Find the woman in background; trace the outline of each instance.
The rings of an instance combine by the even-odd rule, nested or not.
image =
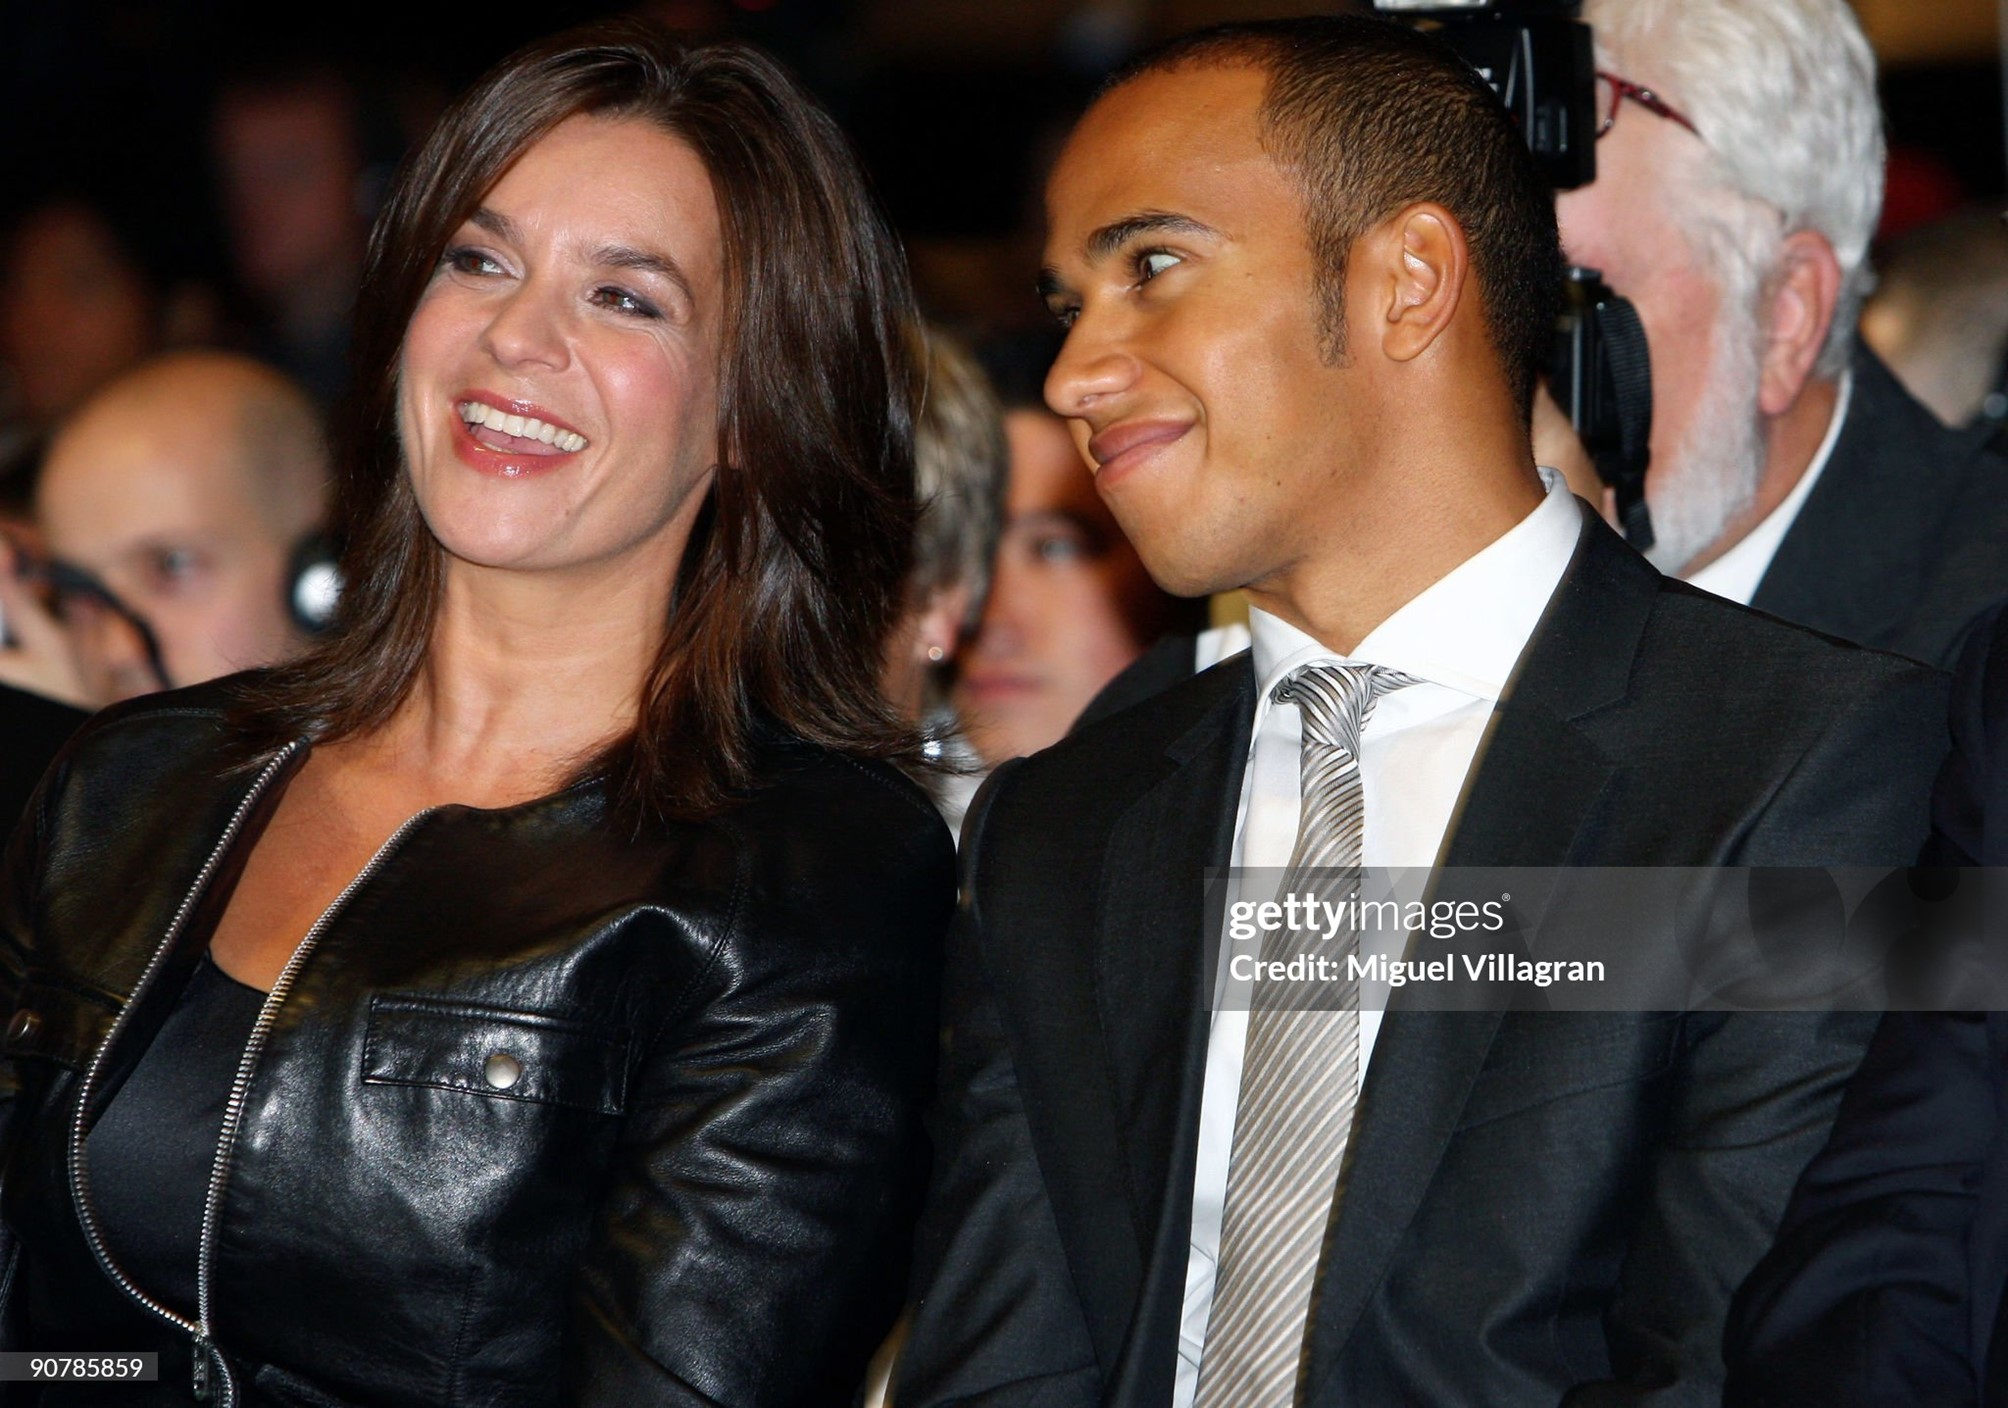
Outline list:
[[[952,334],[921,324],[915,333],[915,353],[925,371],[925,393],[915,432],[916,489],[921,508],[906,607],[887,650],[885,694],[902,716],[926,729],[931,767],[919,775],[951,828],[956,830],[982,778],[981,761],[965,739],[948,694],[956,659],[983,615],[1001,524],[1004,486],[1009,464],[1001,411],[986,375],[967,349]]]
[[[338,633],[292,666],[120,707],[96,719],[57,763],[10,847],[0,898],[0,992],[8,1000],[7,1348],[157,1351],[159,1382],[47,1385],[46,1404],[818,1404],[847,1401],[896,1306],[922,1151],[918,1114],[932,1079],[936,942],[952,901],[951,844],[924,796],[895,770],[918,746],[877,692],[888,632],[903,603],[914,516],[903,265],[834,126],[771,61],[740,45],[687,49],[626,23],[549,40],[506,61],[453,108],[399,177],[374,236],[355,338],[361,383],[342,472],[350,584]]]

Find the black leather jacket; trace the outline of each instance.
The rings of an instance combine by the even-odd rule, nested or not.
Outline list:
[[[409,822],[322,921],[268,1002],[239,1073],[241,1101],[211,1197],[206,1325],[175,1324],[120,1281],[76,1175],[79,1140],[142,1053],[204,945],[259,826],[307,749],[297,744],[259,773],[225,770],[222,695],[213,687],[145,700],[94,719],[57,764],[9,850],[0,896],[0,1007],[11,1013],[0,1070],[10,1093],[0,1217],[12,1239],[3,1295],[11,1348],[158,1351],[161,1382],[43,1390],[8,1402],[188,1403],[204,1358],[215,1403],[300,1405],[845,1404],[896,1308],[925,1150],[918,1119],[933,1076],[939,936],[953,904],[953,845],[923,794],[894,771],[787,742],[769,750],[773,783],[716,820],[643,829],[614,824],[595,783],[502,811],[443,806]]]

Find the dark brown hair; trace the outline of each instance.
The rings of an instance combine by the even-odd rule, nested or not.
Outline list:
[[[356,389],[339,430],[338,519],[346,531],[344,598],[335,634],[253,687],[241,720],[259,747],[302,735],[322,741],[365,733],[385,724],[411,691],[428,652],[440,591],[442,550],[424,523],[401,463],[396,414],[397,369],[407,325],[453,234],[520,154],[568,117],[585,113],[648,121],[689,144],[708,170],[721,215],[726,312],[719,367],[719,470],[684,556],[633,731],[583,768],[606,777],[618,801],[654,815],[701,815],[756,782],[755,734],[770,727],[850,754],[910,759],[918,746],[878,695],[882,641],[901,604],[914,530],[912,424],[919,384],[902,339],[913,306],[903,259],[837,126],[774,60],[739,42],[688,47],[640,22],[614,20],[535,43],[501,63],[455,104],[398,174],[372,235],[352,346]]]
[[[1454,216],[1466,235],[1489,332],[1511,388],[1528,415],[1538,370],[1551,349],[1563,268],[1552,192],[1509,113],[1476,72],[1445,43],[1398,23],[1361,17],[1313,17],[1219,26],[1179,37],[1137,58],[1110,79],[1110,88],[1152,72],[1244,64],[1266,71],[1269,81],[1262,112],[1265,144],[1304,195],[1309,239],[1318,267],[1321,327],[1329,360],[1344,357],[1343,281],[1352,245],[1370,228],[1417,201],[1438,202]]]

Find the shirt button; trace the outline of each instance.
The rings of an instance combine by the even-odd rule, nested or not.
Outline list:
[[[6,1040],[13,1043],[24,1042],[33,1036],[41,1027],[41,1020],[38,1014],[28,1009],[20,1009],[13,1017],[7,1029]]]
[[[500,1090],[506,1090],[515,1086],[521,1078],[524,1069],[520,1060],[506,1051],[497,1051],[487,1057],[483,1069],[484,1078],[491,1087]]]

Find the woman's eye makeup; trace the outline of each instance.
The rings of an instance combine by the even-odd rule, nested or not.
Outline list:
[[[500,265],[490,256],[480,250],[464,247],[451,247],[445,251],[441,258],[441,266],[458,273],[475,274],[501,273]]]
[[[615,286],[601,286],[593,291],[592,301],[599,306],[640,318],[655,319],[661,316],[659,309],[650,301],[628,290]]]

